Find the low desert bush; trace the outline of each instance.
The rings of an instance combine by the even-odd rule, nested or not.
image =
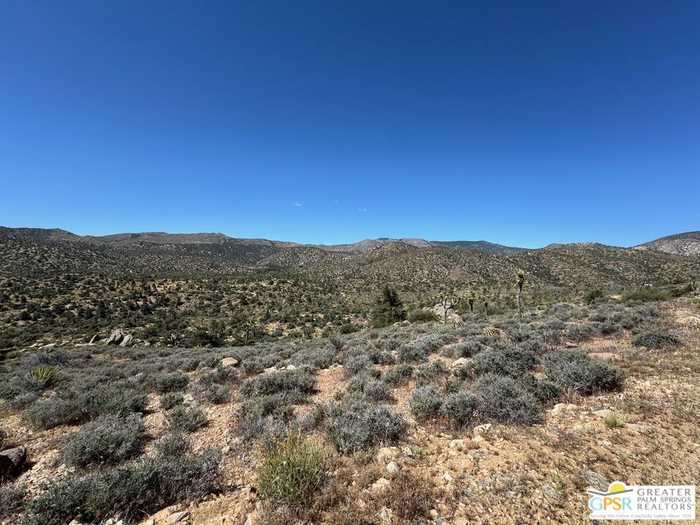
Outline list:
[[[328,405],[326,412],[326,429],[331,440],[340,453],[351,453],[367,449],[380,444],[388,444],[397,442],[406,432],[406,422],[401,416],[395,413],[388,407],[382,405],[378,406],[359,399],[348,399],[342,403]]]
[[[179,392],[171,392],[160,395],[160,407],[164,410],[169,410],[179,405],[183,404],[184,400],[183,394]]]
[[[677,337],[667,332],[659,331],[655,332],[647,332],[640,334],[633,338],[632,343],[635,346],[653,349],[674,348],[680,346],[681,342]]]
[[[167,418],[171,431],[176,432],[193,432],[207,424],[207,419],[206,415],[200,407],[187,407],[183,405],[179,405],[167,413]]]
[[[412,412],[416,418],[424,419],[436,416],[441,411],[443,395],[433,386],[423,386],[414,390],[409,400],[409,405]]]
[[[258,471],[258,484],[260,493],[264,498],[277,503],[293,505],[308,505],[323,484],[326,477],[324,454],[319,447],[302,438],[299,433],[292,433],[285,439],[273,444],[268,451]]]
[[[248,399],[243,402],[237,415],[236,431],[246,439],[258,439],[264,436],[272,436],[284,434],[289,423],[293,418],[294,411],[292,405],[302,402],[307,398],[304,394],[290,392],[292,393],[280,393]]]
[[[478,405],[478,399],[472,393],[465,391],[459,391],[447,396],[441,408],[441,413],[450,423],[453,427],[460,428],[468,425],[473,421]]]
[[[164,457],[170,457],[183,456],[191,451],[191,445],[186,435],[179,432],[175,432],[167,434],[158,440],[155,444],[156,453]]]
[[[433,311],[422,309],[417,309],[409,312],[408,316],[408,320],[412,323],[416,323],[435,322],[439,321],[438,317]]]
[[[558,351],[546,355],[543,360],[544,370],[548,379],[563,389],[575,392],[582,395],[588,395],[598,392],[619,390],[623,383],[623,375],[619,369],[606,363],[588,358],[585,354],[575,351]]]
[[[414,377],[418,385],[424,385],[433,383],[437,379],[448,375],[449,371],[445,366],[442,361],[435,361],[429,365],[425,365],[418,367],[414,370]]]
[[[144,427],[141,415],[134,414],[125,418],[108,415],[103,416],[85,425],[79,430],[68,437],[64,449],[64,460],[67,465],[82,468],[92,465],[115,464],[134,456],[139,450],[142,444]]]
[[[25,487],[16,482],[14,483],[8,483],[0,486],[0,520],[3,520],[22,511],[26,502],[27,493]],[[14,523],[10,521],[7,521],[7,523]]]
[[[398,358],[401,363],[407,363],[424,362],[427,358],[427,353],[424,348],[413,343],[408,343],[400,346],[398,350]]]
[[[516,348],[508,348],[506,349],[493,349],[482,352],[478,354],[473,358],[472,365],[476,375],[495,374],[513,377],[517,378],[528,372],[535,365],[537,361],[533,353]]]
[[[80,391],[69,391],[61,395],[46,399],[39,399],[25,410],[24,415],[28,422],[33,426],[40,429],[47,429],[66,424],[78,424],[106,414],[121,416],[127,416],[132,413],[139,413],[145,410],[147,399],[145,392],[135,389],[129,385],[121,383],[106,384],[87,387]]]
[[[345,372],[348,377],[358,374],[372,367],[372,363],[368,355],[359,353],[361,354],[355,354],[350,356],[345,360],[344,367]]]
[[[82,522],[101,523],[111,516],[117,515],[126,523],[134,523],[166,506],[203,497],[218,489],[218,478],[221,456],[217,451],[209,449],[197,455],[166,456],[158,454],[115,469],[97,473],[83,477],[71,478],[54,482],[46,486],[44,491],[27,504],[26,521],[29,525],[63,525],[75,518]]]
[[[542,420],[540,404],[533,394],[511,377],[488,374],[479,378],[473,386],[472,392],[478,401],[478,415],[481,420],[512,424],[533,424]]]
[[[180,391],[184,390],[187,386],[189,382],[189,379],[186,375],[179,372],[172,373],[158,375],[153,378],[153,386],[157,393],[164,393]]]
[[[401,472],[392,479],[388,488],[382,495],[381,499],[384,506],[393,510],[400,523],[423,523],[429,521],[430,511],[434,507],[435,498],[434,489],[429,481],[416,478],[405,472]]]
[[[413,376],[414,371],[414,367],[409,365],[404,364],[400,364],[395,366],[386,372],[383,377],[383,381],[391,385],[396,386],[406,382]]]
[[[296,392],[304,394],[309,394],[314,391],[315,379],[313,374],[308,368],[301,368],[292,370],[284,370],[265,373],[249,379],[244,382],[241,388],[242,395],[247,397],[256,396],[263,396],[287,392]]]

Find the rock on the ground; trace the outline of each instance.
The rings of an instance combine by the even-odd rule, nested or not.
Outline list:
[[[23,447],[17,447],[9,449],[0,452],[0,478],[5,477],[13,476],[19,473],[26,461],[26,449]]]
[[[400,470],[398,466],[395,462],[392,461],[387,464],[386,469],[389,474],[394,475],[398,474],[399,470]]]
[[[385,478],[380,478],[370,486],[370,492],[375,495],[380,494],[387,490],[391,484],[389,480]]]
[[[232,357],[226,357],[221,360],[221,366],[225,368],[229,367],[233,367],[238,366],[239,362],[236,358]]]

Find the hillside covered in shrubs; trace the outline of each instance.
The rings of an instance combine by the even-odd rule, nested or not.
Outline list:
[[[223,518],[242,523],[423,523],[514,522],[541,498],[563,502],[538,508],[550,522],[575,522],[585,486],[613,479],[661,481],[664,476],[689,483],[698,478],[697,462],[682,462],[697,442],[697,428],[681,422],[698,408],[698,333],[692,322],[677,319],[700,319],[697,304],[686,298],[674,303],[636,304],[598,302],[589,306],[565,303],[525,310],[522,321],[513,313],[491,315],[467,314],[459,327],[435,321],[403,322],[326,337],[265,342],[234,347],[119,347],[96,345],[13,352],[0,366],[0,455],[21,447],[29,458],[23,464],[0,473],[0,522],[33,524],[102,523],[113,517],[126,523],[143,523],[151,515],[155,523],[209,523]],[[601,432],[615,446],[641,447],[650,454],[645,461],[634,463],[586,452],[600,449]],[[666,430],[671,422],[686,441],[677,443],[678,464],[657,457],[652,448],[677,442]],[[675,380],[672,398],[659,398],[654,385]],[[498,502],[507,500],[509,512],[498,515]],[[655,468],[654,461],[666,462],[663,471]]]

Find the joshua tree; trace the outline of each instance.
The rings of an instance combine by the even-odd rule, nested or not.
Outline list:
[[[439,305],[441,305],[443,312],[443,323],[446,324],[449,310],[452,310],[454,307],[450,294],[446,292],[441,296]]]
[[[468,299],[469,308],[471,313],[473,313],[474,309],[474,298],[473,294],[471,294]]]
[[[517,302],[519,321],[522,321],[522,292],[525,281],[525,276],[523,271],[518,271],[516,284],[517,286]]]

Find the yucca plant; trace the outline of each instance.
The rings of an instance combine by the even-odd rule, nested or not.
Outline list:
[[[57,378],[57,372],[55,367],[49,366],[39,366],[31,369],[27,375],[28,382],[36,387],[41,389],[46,388],[54,384]]]

